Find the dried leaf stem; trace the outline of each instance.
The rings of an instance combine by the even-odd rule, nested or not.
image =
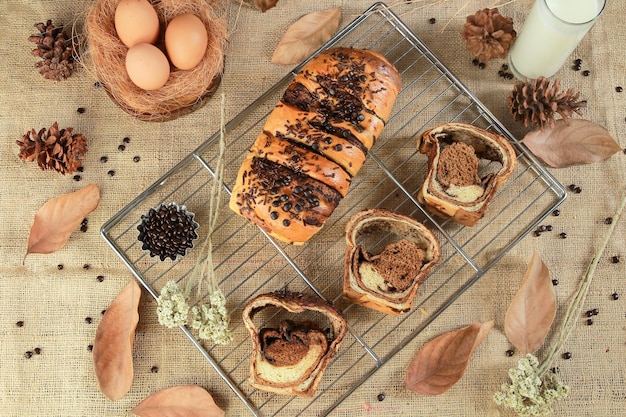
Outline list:
[[[578,287],[568,306],[562,323],[555,339],[551,344],[546,356],[539,366],[538,370],[538,374],[541,378],[550,368],[551,364],[556,354],[560,351],[575,327],[573,324],[580,315],[597,266],[621,216],[626,205],[626,192],[622,199],[621,205],[613,217],[613,221],[610,226],[604,238],[591,261],[583,278],[579,283]]]

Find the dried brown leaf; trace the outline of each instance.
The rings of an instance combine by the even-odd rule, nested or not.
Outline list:
[[[567,123],[563,119],[556,121],[555,128],[543,130],[538,129],[530,132],[524,137],[523,142],[530,149],[532,153],[540,158],[551,167],[560,168],[603,161],[622,149],[619,145],[604,128],[588,120],[576,119],[568,119]]]
[[[493,320],[485,323],[475,323],[463,328],[442,334],[424,345],[416,354],[409,365],[405,379],[405,387],[410,390],[425,395],[436,395],[446,392],[457,382],[461,379],[467,367],[472,354],[475,349],[484,339],[494,325]]]
[[[195,385],[186,385],[182,386],[176,386],[158,391],[146,398],[129,412],[135,415],[141,417],[222,417],[226,414],[215,403],[212,397],[207,391],[200,387]]]
[[[552,324],[556,314],[556,298],[549,270],[537,252],[534,250],[522,283],[516,295],[510,305],[505,316],[504,329],[506,335],[510,342],[523,354],[533,353],[543,344]]]
[[[90,184],[80,190],[54,198],[46,202],[36,213],[31,227],[26,255],[33,253],[47,254],[52,253],[62,248],[66,243],[73,231],[80,225],[84,218],[98,206],[100,195],[98,184]]]
[[[338,7],[310,13],[302,17],[287,29],[280,40],[272,56],[271,62],[275,64],[289,65],[299,63],[310,55],[331,38],[338,28],[341,16],[341,8]]]
[[[131,388],[134,372],[132,356],[132,351],[136,327],[139,320],[138,307],[142,290],[133,278],[122,290],[107,309],[97,329],[93,346],[93,355],[95,375],[101,392],[112,401],[122,398]]]

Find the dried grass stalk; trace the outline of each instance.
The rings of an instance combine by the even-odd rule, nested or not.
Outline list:
[[[86,69],[93,73],[115,103],[128,113],[142,120],[155,121],[164,121],[173,119],[201,107],[212,95],[219,85],[224,66],[224,52],[227,41],[227,26],[226,11],[220,1],[194,0],[162,0],[152,3],[160,19],[161,32],[157,45],[164,51],[163,39],[165,27],[175,16],[185,13],[191,13],[199,17],[207,27],[208,39],[207,51],[201,62],[192,70],[180,70],[172,67],[170,77],[165,85],[158,90],[146,91],[134,85],[125,71],[125,59],[128,48],[116,36],[114,21],[115,10],[120,0],[99,0],[87,15],[81,50],[81,62]]]

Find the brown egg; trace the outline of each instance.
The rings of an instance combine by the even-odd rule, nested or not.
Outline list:
[[[206,53],[208,41],[208,36],[206,28],[204,24],[197,16],[188,13],[177,16],[168,24],[165,34],[165,44],[168,56],[173,65],[180,69],[186,70],[194,68],[202,59]]]
[[[155,90],[160,88],[167,83],[170,73],[170,65],[164,53],[154,45],[147,43],[141,43],[130,48],[126,56],[126,70],[132,82],[140,88],[147,90]]]
[[[116,9],[115,14],[115,27],[117,35],[124,44],[129,48],[140,43],[155,43],[159,34],[159,22],[157,12],[148,0],[121,0]]]

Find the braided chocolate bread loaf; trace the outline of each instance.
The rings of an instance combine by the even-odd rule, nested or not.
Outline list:
[[[270,235],[284,242],[302,245],[317,233],[347,192],[353,176],[357,174],[389,117],[394,102],[401,88],[401,78],[397,70],[385,57],[374,51],[345,48],[335,48],[321,53],[304,66],[287,88],[282,98],[268,117],[263,129],[240,168],[230,201],[230,208],[260,227]]]

